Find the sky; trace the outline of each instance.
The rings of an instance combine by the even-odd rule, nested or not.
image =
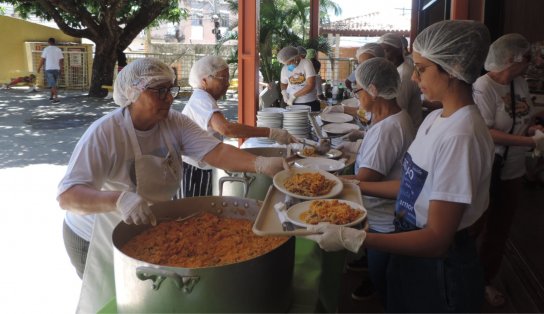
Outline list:
[[[342,10],[342,16],[335,16],[331,11],[330,16],[331,21],[334,21],[356,16],[364,15],[370,11],[381,10],[385,10],[401,8],[411,9],[412,0],[332,0],[341,6]]]

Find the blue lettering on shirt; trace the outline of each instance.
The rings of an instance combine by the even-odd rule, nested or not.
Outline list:
[[[400,189],[395,208],[395,215],[396,217],[395,222],[396,228],[402,231],[412,230],[417,228],[416,222],[415,203],[420,194],[428,175],[428,172],[416,165],[413,161],[411,155],[407,152],[403,158],[402,171],[402,176],[400,184]]]

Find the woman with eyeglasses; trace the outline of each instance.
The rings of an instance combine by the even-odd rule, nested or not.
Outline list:
[[[321,110],[320,103],[315,92],[316,77],[316,73],[312,63],[301,55],[299,50],[296,47],[288,46],[281,49],[278,53],[277,58],[280,63],[284,64],[281,71],[280,86],[284,102],[289,106],[298,105],[303,105],[310,106],[312,111],[316,112]]]
[[[531,56],[530,43],[521,34],[506,34],[492,43],[485,64],[485,69],[490,72],[480,77],[473,85],[475,101],[489,129],[495,144],[495,166],[496,172],[491,184],[489,209],[480,221],[483,229],[481,245],[479,252],[484,270],[486,283],[485,296],[488,303],[493,306],[502,306],[505,302],[505,297],[492,283],[500,267],[506,242],[518,204],[518,197],[522,187],[522,179],[526,171],[526,152],[533,148],[544,152],[544,137],[542,125],[535,125],[535,116],[536,112],[529,93],[528,85],[523,76],[529,67]],[[544,112],[538,112],[539,116],[544,116]]]
[[[175,76],[171,68],[157,59],[143,58],[130,63],[120,72],[115,81],[113,99],[120,107],[96,121],[87,130],[77,144],[69,162],[66,174],[59,184],[57,198],[61,208],[67,210],[64,223],[63,235],[68,254],[79,275],[83,279],[80,299],[77,312],[95,313],[115,296],[113,265],[112,230],[121,221],[131,224],[156,224],[156,219],[149,207],[153,203],[171,200],[180,187],[182,170],[181,154],[213,166],[232,171],[257,172],[272,176],[283,168],[284,159],[275,157],[258,157],[221,142],[204,131],[190,119],[179,112],[170,110],[174,98],[179,91],[179,87],[174,85]]]
[[[189,83],[194,89],[193,93],[182,112],[210,135],[220,139],[224,136],[234,138],[267,137],[276,141],[281,144],[295,143],[296,139],[283,129],[247,126],[236,122],[228,121],[219,108],[217,101],[226,94],[229,84],[229,71],[228,64],[219,56],[205,56],[197,61],[190,70]],[[187,156],[183,156],[184,167],[182,193],[183,197],[212,195],[212,171],[210,166],[203,162]]]
[[[488,28],[480,22],[454,20],[436,23],[423,30],[416,38],[413,48],[413,58],[416,69],[412,76],[427,99],[442,102],[443,108],[431,112],[422,123],[414,140],[403,158],[400,180],[373,182],[358,182],[364,195],[395,199],[395,233],[383,234],[326,224],[308,228],[321,234],[310,236],[325,250],[349,249],[356,252],[362,247],[388,252],[386,312],[479,312],[483,301],[484,291],[483,275],[474,240],[469,234],[467,228],[476,222],[487,208],[494,145],[486,125],[474,103],[471,85],[478,77],[486,56],[490,41]]]

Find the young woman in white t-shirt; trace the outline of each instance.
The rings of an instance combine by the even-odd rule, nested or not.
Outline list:
[[[505,296],[491,284],[497,274],[500,267],[505,246],[518,204],[518,198],[522,185],[522,178],[526,171],[525,159],[527,151],[533,148],[544,147],[544,133],[535,134],[536,129],[542,131],[543,127],[539,125],[534,125],[535,110],[529,92],[527,83],[523,77],[530,63],[531,56],[530,43],[521,34],[508,34],[501,37],[491,44],[484,68],[490,72],[480,77],[473,85],[475,101],[489,129],[495,144],[495,153],[502,161],[502,167],[500,171],[500,177],[492,182],[490,193],[490,204],[485,216],[480,220],[482,228],[481,243],[479,250],[486,282],[485,296],[488,303],[494,306],[502,306],[505,302]],[[544,112],[539,112],[539,116],[544,116]]]
[[[372,113],[373,117],[372,123],[364,138],[358,151],[355,163],[355,179],[365,182],[373,182],[395,180],[401,179],[401,162],[404,155],[415,136],[415,130],[409,114],[398,106],[396,97],[400,83],[400,78],[397,70],[391,62],[383,58],[372,58],[358,66],[355,73],[358,89],[354,89],[354,96],[358,98],[361,109]],[[369,232],[384,233],[392,233],[396,230],[394,224],[395,200],[369,196],[363,196],[363,204],[368,213]],[[367,253],[369,275],[373,284],[383,301],[386,293],[386,271],[390,253],[368,248]],[[368,294],[369,286],[364,280],[362,284],[353,292],[352,297],[358,299]]]
[[[412,77],[428,100],[443,102],[443,108],[435,111],[428,115],[418,130],[416,137],[403,159],[401,180],[374,182],[360,182],[359,186],[365,195],[396,199],[395,218],[395,234],[368,233],[364,231],[327,224],[313,226],[308,229],[322,234],[311,236],[324,250],[339,250],[345,248],[356,252],[363,246],[391,253],[387,271],[387,312],[478,312],[481,308],[484,290],[483,275],[477,254],[474,240],[466,231],[485,211],[488,201],[488,193],[493,155],[493,143],[486,126],[473,101],[471,84],[477,79],[485,59],[490,40],[488,30],[482,23],[456,20],[436,23],[422,31],[415,40],[413,56],[415,67]]]

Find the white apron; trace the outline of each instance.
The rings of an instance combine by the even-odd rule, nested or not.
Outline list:
[[[76,313],[96,313],[115,297],[115,288],[113,264],[113,257],[112,234],[113,230],[121,220],[121,215],[116,211],[96,215],[84,272],[80,297]],[[150,203],[170,200],[179,188],[181,180],[182,168],[180,157],[176,152],[171,142],[170,130],[166,127],[166,123],[159,123],[159,131],[168,148],[169,152],[165,158],[149,155],[142,155],[128,108],[124,111],[125,115],[124,122],[129,135],[135,158],[136,192]]]

